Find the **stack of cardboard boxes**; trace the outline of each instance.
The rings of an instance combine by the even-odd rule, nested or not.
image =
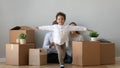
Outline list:
[[[13,28],[12,28],[9,33],[10,33],[9,40],[10,38],[10,43],[8,44],[6,44],[6,64],[15,65],[28,65],[29,59],[29,49],[31,48],[35,48],[35,33],[33,29],[29,27],[25,26],[17,26]],[[26,43],[27,44],[20,44],[16,42],[16,38],[17,40],[18,38],[21,33],[23,33],[27,34]]]

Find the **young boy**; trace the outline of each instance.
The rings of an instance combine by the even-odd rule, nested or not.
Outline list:
[[[48,26],[40,26],[35,28],[37,29],[44,30],[48,30],[53,31],[53,41],[55,45],[56,49],[58,53],[58,57],[60,65],[60,68],[64,68],[64,61],[66,50],[65,42],[68,40],[68,35],[70,31],[85,31],[89,30],[85,27],[81,26],[76,26],[64,25],[66,19],[66,15],[64,13],[60,12],[58,14],[57,12],[56,19],[55,21],[59,24]]]

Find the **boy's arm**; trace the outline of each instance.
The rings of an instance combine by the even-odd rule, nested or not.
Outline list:
[[[69,26],[69,30],[72,31],[94,31],[83,26]]]
[[[88,31],[92,32],[94,30],[87,28],[87,32]]]
[[[55,28],[52,26],[39,26],[37,27],[32,27],[33,30],[49,30],[51,31]]]
[[[86,27],[80,26],[69,26],[69,30],[72,31],[86,31],[88,29]]]
[[[54,27],[52,26],[41,26],[37,27],[37,29],[44,30],[46,30],[53,31]]]
[[[40,28],[36,27],[32,27],[33,30],[38,30]]]

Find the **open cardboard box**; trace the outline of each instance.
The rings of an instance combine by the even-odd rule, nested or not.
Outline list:
[[[34,43],[35,41],[35,33],[33,29],[27,26],[15,26],[17,27],[12,27],[14,28],[10,29],[9,36],[10,38],[9,39],[10,43],[16,43],[16,41],[19,37],[20,34],[23,33],[27,34],[26,43]]]

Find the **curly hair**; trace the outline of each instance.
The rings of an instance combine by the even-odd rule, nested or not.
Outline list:
[[[63,16],[65,21],[66,19],[66,14],[65,14],[62,12],[58,12],[56,15],[56,21],[58,16]]]

